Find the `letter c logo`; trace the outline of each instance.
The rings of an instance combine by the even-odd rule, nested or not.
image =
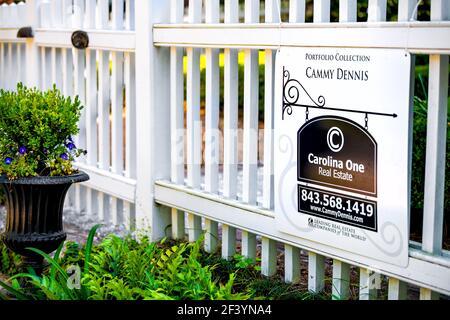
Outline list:
[[[344,144],[344,136],[342,132],[339,128],[335,127],[331,127],[333,128],[330,128],[327,134],[327,143],[329,148],[334,152],[338,152],[343,148]],[[338,142],[336,144],[335,141],[335,136],[339,137],[337,138]]]

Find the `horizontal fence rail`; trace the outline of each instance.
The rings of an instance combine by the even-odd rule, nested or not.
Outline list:
[[[367,0],[368,10],[357,18],[357,0],[340,0],[338,17],[331,16],[330,0],[244,0],[189,0],[187,8],[182,0],[29,0],[18,4],[0,6],[0,88],[13,90],[19,81],[45,90],[54,84],[66,95],[78,95],[85,106],[76,143],[89,152],[75,165],[90,175],[90,180],[70,190],[66,209],[112,225],[124,225],[130,230],[146,230],[155,240],[166,236],[194,241],[205,233],[205,249],[212,253],[220,248],[222,257],[229,259],[236,253],[260,262],[262,274],[269,276],[275,274],[282,255],[285,282],[304,282],[311,292],[329,291],[334,299],[374,299],[381,293],[371,283],[375,275],[387,288],[387,299],[406,299],[415,291],[420,299],[436,299],[441,294],[450,295],[450,253],[442,247],[444,207],[445,151],[450,43],[450,4],[441,0],[431,0],[429,21],[419,20],[427,9],[413,0],[398,0],[395,17],[388,16],[387,0]],[[410,241],[408,267],[402,268],[367,258],[363,264],[355,254],[280,232],[276,227],[274,208],[273,146],[274,82],[276,51],[280,46],[303,47],[391,48],[404,49],[414,55],[426,55],[429,67],[428,86],[428,116],[425,189],[422,241]],[[73,48],[71,37],[76,30],[85,31],[90,39],[88,47],[82,50]],[[29,26],[33,29],[33,38],[17,38],[20,28]],[[351,281],[357,281],[356,298]]]

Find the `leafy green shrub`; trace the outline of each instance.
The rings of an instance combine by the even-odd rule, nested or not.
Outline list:
[[[55,85],[50,91],[42,92],[36,89],[31,89],[19,83],[16,91],[8,91],[0,90],[0,173],[12,179],[20,177],[70,175],[75,171],[72,165],[73,159],[86,151],[77,148],[73,142],[72,137],[77,134],[79,130],[77,124],[81,114],[82,107],[78,98],[63,97]]]

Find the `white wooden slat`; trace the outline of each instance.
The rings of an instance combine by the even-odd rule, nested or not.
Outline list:
[[[420,300],[439,300],[440,296],[439,293],[433,291],[427,288],[420,288],[420,292],[419,297]]]
[[[258,182],[257,175],[258,149],[258,122],[259,76],[258,51],[248,49],[244,51],[245,60],[244,65],[244,121],[243,144],[243,183],[242,200],[246,203],[256,205],[257,199],[257,186]]]
[[[218,242],[218,222],[209,219],[205,219],[205,251],[208,252],[214,252],[217,250]]]
[[[125,8],[125,29],[128,30],[134,30],[135,28],[135,0],[126,0]]]
[[[5,15],[6,5],[7,7],[6,3],[4,3],[0,5],[0,27],[4,28],[5,26],[6,28],[6,20]]]
[[[41,89],[44,90],[48,90],[51,86],[52,78],[51,80],[52,75],[51,68],[51,55],[50,50],[52,49],[46,48],[41,48],[41,71],[40,69],[41,75]],[[9,57],[7,58],[11,57],[10,53],[10,49],[12,49],[12,45],[10,43],[8,47],[8,51]],[[10,66],[12,66],[12,61],[7,64]],[[8,79],[13,79],[11,74]],[[10,73],[11,71],[11,67],[10,68]]]
[[[292,23],[301,23],[305,22],[305,0],[290,0],[289,3],[289,22]]]
[[[324,290],[324,282],[325,270],[324,272],[325,261],[324,256],[317,254],[313,252],[308,252],[308,290],[312,292],[318,293]]]
[[[222,244],[221,255],[223,259],[229,260],[235,255],[236,251],[236,230],[234,227],[224,224],[222,224]]]
[[[407,298],[407,283],[404,282],[398,279],[391,277],[389,278],[388,291],[388,300],[406,300]]]
[[[137,170],[136,165],[136,154],[137,150],[136,145],[136,98],[135,59],[135,55],[132,53],[124,53],[124,72],[125,94],[126,116],[126,123],[125,128],[126,132],[125,153],[125,177],[136,178],[136,174]]]
[[[280,17],[279,6],[280,0],[266,0],[265,3],[265,23],[279,23]]]
[[[187,95],[186,99],[187,109],[187,165],[188,185],[193,188],[200,188],[201,140],[200,100],[200,50],[192,48],[187,48]],[[198,23],[201,19],[201,1],[195,0],[189,0],[189,23]]]
[[[440,254],[442,247],[444,207],[444,199],[446,156],[447,106],[449,56],[439,55],[430,55],[429,60],[428,98],[426,151],[425,170],[424,204],[422,240],[422,249],[427,252],[434,254]],[[447,20],[450,16],[450,4],[448,7],[446,2],[438,0],[431,1],[431,21]]]
[[[357,20],[357,15],[356,17],[357,11],[357,0],[340,0],[339,3],[339,22],[356,22]]]
[[[123,203],[124,207],[124,225],[127,230],[135,230],[136,225],[135,222],[136,212],[135,207],[135,203],[125,202]]]
[[[246,231],[243,230],[242,233],[241,238],[242,236],[241,243],[241,252],[244,257],[252,259],[254,261],[256,261],[256,235],[250,232]]]
[[[96,25],[97,29],[108,29],[109,15],[109,0],[98,0],[97,3],[97,8]]]
[[[0,74],[2,74],[6,75],[5,62],[5,44],[2,42],[0,42]],[[3,88],[7,87],[6,86],[6,77],[0,77],[0,86]],[[3,11],[3,9],[0,5],[0,11]]]
[[[14,58],[14,55],[16,44],[12,43],[8,43],[8,53],[7,62],[9,71],[8,74],[9,86],[7,87],[11,90],[14,90],[15,88],[16,81],[17,77],[16,70],[16,62]]]
[[[9,14],[8,12],[9,18],[11,23],[10,24],[11,27],[18,27],[18,17],[17,6],[14,2],[10,4],[8,8],[9,8]]]
[[[235,199],[237,188],[237,164],[238,160],[237,153],[237,147],[238,99],[238,55],[236,50],[226,49],[224,51],[224,155],[223,178],[223,195],[227,198]],[[231,0],[225,2],[224,15],[224,23],[237,23],[239,20],[239,0]]]
[[[18,26],[19,28],[21,23],[22,24],[27,18],[27,10],[25,2],[19,2],[17,5],[17,18]]]
[[[72,14],[73,8],[72,1],[74,0],[62,0],[62,23],[64,28],[71,28],[72,26]]]
[[[51,2],[51,6],[52,26],[58,28],[62,27],[63,20],[62,19],[62,1],[60,0],[52,0]]]
[[[111,223],[116,226],[120,225],[124,222],[123,213],[123,201],[120,199],[114,197],[110,197],[111,199]]]
[[[105,170],[109,170],[110,164],[109,156],[110,154],[110,145],[109,141],[110,123],[109,119],[110,109],[110,82],[109,59],[109,52],[101,51],[100,50],[98,60],[98,72],[99,76],[98,83],[98,113],[99,137],[98,135],[99,143],[99,167]]]
[[[85,204],[86,209],[86,213],[94,219],[98,220],[98,192],[95,190],[90,188],[86,188],[86,206]]]
[[[83,28],[84,19],[85,11],[85,1],[83,0],[73,0],[73,28],[75,28],[79,29]]]
[[[171,110],[171,176],[172,182],[180,184],[184,183],[184,136],[184,90],[183,61],[183,49],[179,48],[171,48],[171,92],[170,96]]]
[[[187,176],[188,186],[195,188],[200,188],[201,140],[200,100],[200,72],[199,68],[200,60],[200,53],[198,49],[188,48],[187,53],[187,100],[186,98],[187,108]]]
[[[170,85],[171,131],[171,179],[173,183],[184,184],[184,133],[184,85],[183,62],[183,48],[170,48]],[[184,239],[185,233],[185,212],[172,208],[172,238],[177,239]],[[179,0],[171,0],[171,23],[177,23],[182,22],[184,11],[184,2]]]
[[[87,0],[85,4],[84,29],[95,29],[96,25],[96,1],[91,1]]]
[[[109,223],[111,219],[110,208],[110,197],[106,194],[102,192],[98,192],[98,201],[97,199],[98,207],[98,216],[100,220],[101,221],[105,223]]]
[[[330,22],[330,0],[314,0],[313,16],[313,20],[315,24],[316,23]]]
[[[385,21],[386,21],[386,1],[388,0],[369,0],[368,7],[368,22]]]
[[[63,79],[62,87],[62,91],[65,96],[72,96],[73,92],[73,62],[72,49],[68,49],[64,48],[60,50],[62,50],[62,81]]]
[[[206,99],[205,103],[206,107],[205,120],[205,191],[212,193],[217,193],[218,189],[218,175],[219,153],[219,146],[220,136],[218,127],[219,123],[219,92],[220,88],[219,79],[219,54],[218,49],[206,49]]]
[[[62,87],[62,74],[61,69],[62,61],[61,50],[57,48],[51,48],[51,78],[51,85],[55,84],[57,88],[61,89]]]
[[[111,147],[112,151],[111,168],[112,172],[120,175],[123,174],[123,167],[124,163],[123,154],[123,69],[123,53],[117,52],[111,52],[112,60],[111,97],[111,127],[112,131],[111,138],[112,136]]]
[[[332,285],[332,300],[345,300],[349,298],[350,292],[349,290],[350,286],[350,265],[346,263],[336,259],[334,259],[333,262]]]
[[[219,77],[220,73],[219,64],[219,50],[209,48],[205,50],[206,60],[206,80],[205,123],[205,191],[212,193],[217,193],[218,189],[218,175],[219,153],[219,144],[220,136],[218,128],[219,120],[219,92],[220,88]],[[219,0],[207,0],[205,3],[205,23],[219,23]]]
[[[273,134],[274,124],[274,101],[275,69],[275,52],[271,50],[265,50],[265,93],[264,97],[265,101],[264,108],[265,115],[264,120],[264,159],[263,192],[263,207],[269,209],[273,209],[274,199],[274,161],[273,157],[274,153],[274,138]]]
[[[265,115],[264,120],[264,158],[263,191],[263,207],[270,209],[273,207],[274,197],[274,193],[273,186],[274,182],[273,153],[274,152],[273,148],[274,108],[274,92],[275,60],[275,53],[271,50],[265,50],[265,78],[264,111]],[[268,23],[280,22],[280,18],[278,4],[278,0],[271,0],[265,2],[265,21]]]
[[[377,297],[379,287],[380,275],[368,269],[364,268],[360,268],[360,273],[359,296],[359,300],[369,300],[376,299]]]
[[[86,64],[84,51],[75,49],[74,52],[74,94],[78,96],[82,104],[85,105],[86,98],[85,83],[85,68]],[[75,140],[77,147],[85,149],[86,147],[86,127],[85,125],[86,111],[87,110],[83,109],[80,117],[79,124],[79,133]]]
[[[39,87],[39,51],[37,46],[32,39],[26,39],[26,52],[25,57],[27,69],[26,76],[26,84],[30,87]],[[37,28],[39,25],[39,17],[38,0],[28,0],[26,6],[26,18],[27,24],[33,28]]]
[[[229,49],[225,49],[224,52],[224,156],[223,179],[223,195],[227,198],[235,199],[237,194],[237,174],[238,152],[238,54],[237,50]]]
[[[259,88],[259,76],[258,51],[254,50],[244,50],[244,121],[243,144],[243,181],[242,200],[249,204],[256,205],[257,199],[257,173],[258,151],[258,110]],[[259,22],[259,14],[260,4],[259,0],[245,0],[245,23],[255,23]]]
[[[22,77],[24,66],[25,68],[24,62],[22,58],[23,54],[22,53],[22,44],[18,43],[16,45],[15,61],[16,59],[16,70],[17,78],[16,83],[21,82],[23,82],[23,77]]]
[[[277,268],[277,242],[271,239],[262,236],[261,243],[261,273],[266,276],[271,276],[276,274]]]
[[[76,184],[75,187],[75,205],[74,205],[76,213],[82,215],[86,213],[86,188],[80,184]]]
[[[187,226],[188,232],[188,240],[191,242],[195,242],[200,236],[202,232],[202,224],[201,217],[195,215],[191,213],[190,212],[187,216],[188,228]]]
[[[111,68],[112,72],[111,83],[111,163],[111,171],[116,174],[122,175],[124,170],[123,147],[123,62],[123,53],[113,51],[111,54]],[[117,226],[123,222],[123,201],[111,196],[111,211],[112,223]],[[113,13],[112,24],[114,29],[119,29],[123,28],[123,1],[116,1],[113,2]]]
[[[449,1],[445,0],[432,0],[431,2],[430,15],[430,20],[433,21],[445,21],[449,20],[450,16],[450,5]]]
[[[97,100],[98,102],[97,93],[97,75],[96,52],[97,51],[88,49],[86,51],[86,124],[86,136],[87,164],[94,166],[97,166]]]
[[[290,283],[295,283],[300,281],[300,270],[301,272],[300,265],[300,249],[296,247],[292,246],[288,244],[285,244],[284,247],[285,270],[284,278],[285,282]]]
[[[417,17],[417,10],[415,13],[413,18],[412,15],[416,6],[417,2],[416,0],[399,0],[398,5],[398,21],[410,21],[411,17],[414,21]]]
[[[178,210],[173,208],[171,211],[172,219],[171,217],[172,223],[172,238],[175,239],[183,240],[185,237],[185,215],[184,211]]]
[[[124,27],[124,0],[112,0],[112,16],[111,14],[112,29],[119,30],[123,29]]]

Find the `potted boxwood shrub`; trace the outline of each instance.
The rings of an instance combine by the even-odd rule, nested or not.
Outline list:
[[[77,124],[83,107],[77,98],[64,97],[56,87],[44,92],[18,84],[16,92],[0,90],[0,184],[6,196],[7,215],[5,229],[0,238],[8,248],[22,256],[22,268],[32,267],[37,272],[41,272],[43,267],[43,258],[26,248],[31,247],[37,248],[47,253],[54,251],[66,238],[62,223],[63,205],[67,191],[72,184],[88,180],[88,175],[75,169],[72,165],[74,159],[87,151],[76,147],[72,139],[79,131]]]

